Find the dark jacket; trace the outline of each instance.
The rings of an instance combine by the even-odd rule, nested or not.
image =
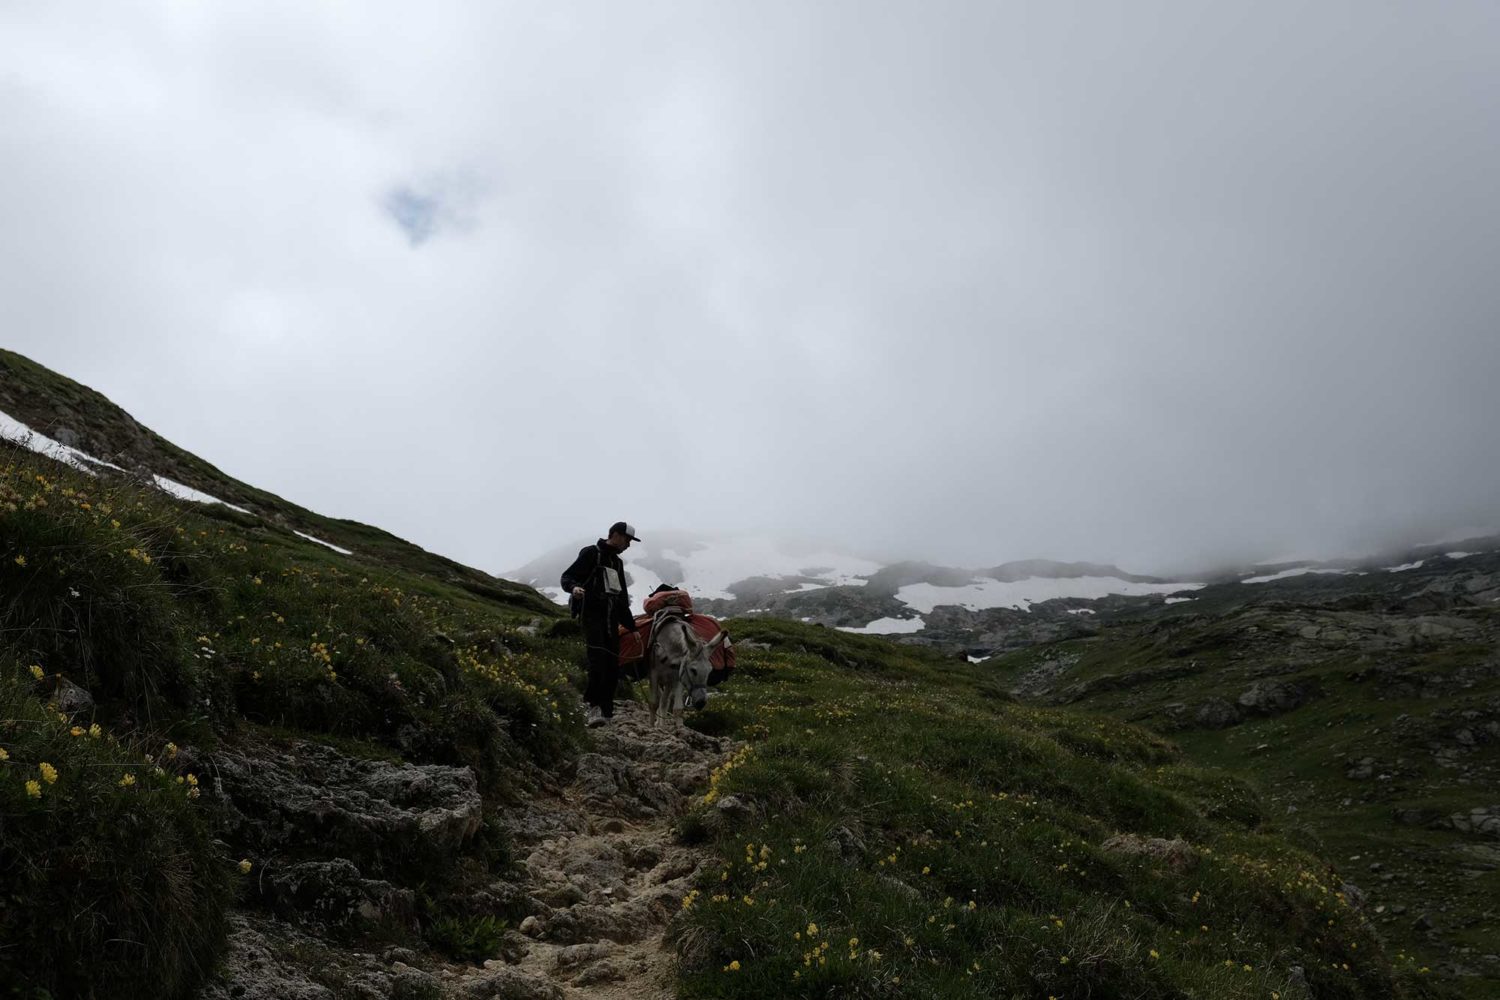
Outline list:
[[[570,595],[574,587],[583,587],[585,592],[581,612],[586,624],[611,628],[616,625],[624,626],[628,630],[635,630],[635,625],[625,580],[624,565],[618,553],[601,538],[596,543],[581,550],[576,560],[561,575],[561,588]],[[604,568],[613,568],[618,576],[620,591],[612,596],[606,593]]]

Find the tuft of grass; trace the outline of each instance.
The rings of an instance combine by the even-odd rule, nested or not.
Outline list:
[[[451,958],[461,961],[478,963],[496,956],[499,952],[508,923],[491,915],[462,917],[454,916],[440,918],[428,926],[424,933],[425,941],[435,949]]]
[[[210,825],[187,783],[179,784],[136,749],[83,719],[74,722],[45,707],[33,694],[32,677],[24,665],[8,663],[0,669],[0,943],[0,982],[24,995],[87,996],[105,982],[116,996],[174,998],[188,995],[213,962],[223,938],[225,908],[233,893],[234,867],[213,845]]]

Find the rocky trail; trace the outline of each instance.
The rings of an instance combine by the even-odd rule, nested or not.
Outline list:
[[[676,843],[670,825],[691,796],[705,793],[711,770],[729,754],[730,742],[676,726],[651,727],[645,706],[624,702],[609,725],[595,731],[595,749],[580,756],[573,780],[555,794],[534,799],[511,823],[519,852],[526,852],[521,879],[532,910],[511,940],[513,962],[491,959],[481,968],[452,966],[439,971],[446,995],[473,1000],[570,1000],[574,998],[673,998],[673,956],[662,936],[707,857],[703,851]]]
[[[277,862],[256,873],[259,894],[269,905],[233,912],[224,966],[198,1000],[564,1000],[575,998],[673,998],[674,954],[662,938],[708,855],[677,842],[671,826],[693,797],[707,792],[712,770],[731,753],[734,743],[675,725],[651,727],[645,706],[626,701],[610,724],[592,731],[592,748],[578,757],[575,767],[504,816],[518,863],[474,899],[477,906],[524,914],[518,925],[505,932],[499,955],[478,965],[446,961],[399,946],[350,951],[337,930],[361,919],[409,923],[414,907],[412,892],[362,874],[363,857]],[[265,844],[342,836],[357,829],[384,847],[426,841],[443,861],[477,824],[481,802],[467,768],[355,761],[320,745],[299,741],[277,752],[261,744],[217,759],[216,795]]]

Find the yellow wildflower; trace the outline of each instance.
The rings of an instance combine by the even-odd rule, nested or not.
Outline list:
[[[27,795],[32,798],[41,798],[41,785],[35,780],[28,780],[24,783]]]
[[[93,723],[89,728],[88,732],[91,737],[96,739],[102,737],[102,729],[97,723]]]
[[[251,862],[247,859],[242,859],[238,865],[239,870],[241,874],[249,874],[253,866]]]
[[[120,787],[128,788],[132,786],[137,782],[134,773],[126,772],[121,778],[119,782]]]
[[[38,769],[43,779],[49,784],[54,784],[58,778],[58,773],[55,767],[47,762],[42,762],[38,764]]]
[[[30,672],[36,680],[41,680],[45,676],[43,669],[38,665],[34,664],[29,667]]]
[[[0,761],[8,760],[9,756],[8,752],[4,749],[0,747]]]
[[[23,568],[27,565],[27,561],[24,555],[17,555],[15,558],[15,564]]]

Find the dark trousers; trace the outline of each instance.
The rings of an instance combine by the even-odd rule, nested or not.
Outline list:
[[[618,677],[618,632],[609,622],[596,622],[585,619],[584,630],[587,649],[587,682],[584,699],[587,704],[598,707],[604,717],[612,717],[614,709],[614,698]]]

